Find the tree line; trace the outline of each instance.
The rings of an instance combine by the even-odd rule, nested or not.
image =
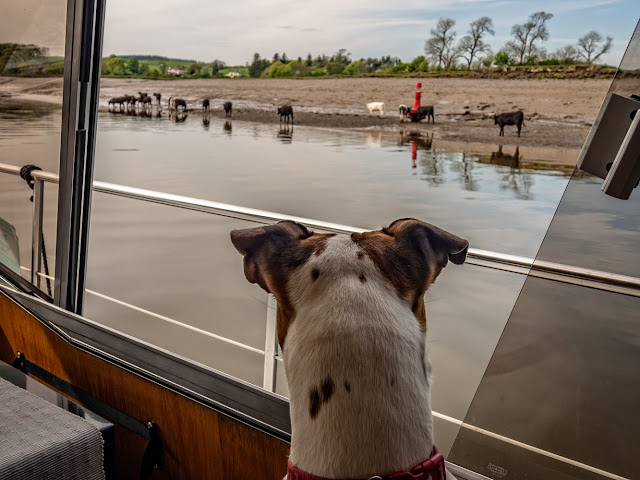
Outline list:
[[[305,57],[289,58],[286,53],[274,53],[271,59],[261,57],[259,53],[254,53],[252,60],[246,63],[246,67],[233,67],[254,78],[305,77],[319,77],[329,75],[353,76],[371,74],[401,74],[417,72],[460,70],[482,70],[489,67],[501,67],[515,65],[569,65],[581,63],[595,64],[612,48],[613,40],[611,36],[603,37],[598,31],[590,31],[576,41],[553,52],[548,52],[543,45],[550,37],[548,23],[554,15],[544,11],[533,12],[523,23],[514,24],[511,29],[511,39],[494,54],[486,39],[495,35],[493,20],[486,15],[470,23],[464,35],[457,39],[456,22],[453,18],[440,18],[425,42],[423,54],[406,63],[396,56],[373,57],[353,59],[345,48],[332,55],[321,54],[314,57],[310,52]],[[176,78],[167,71],[172,66],[177,66],[184,70],[184,76],[190,78],[221,78],[230,70],[223,61],[200,62],[172,59],[151,55],[137,57],[111,55],[102,61],[102,73],[106,76],[131,76],[147,78]],[[0,45],[0,72],[11,75],[62,75],[64,67],[63,59],[49,60],[47,48],[34,45],[6,43]]]
[[[500,67],[512,65],[569,65],[582,63],[593,64],[612,48],[613,37],[604,37],[596,31],[591,31],[578,39],[575,45],[568,45],[553,52],[547,52],[543,45],[550,37],[548,22],[554,16],[550,13],[542,11],[531,14],[525,22],[513,25],[511,31],[512,38],[494,55],[486,38],[496,35],[491,17],[484,16],[470,23],[469,28],[460,39],[456,42],[455,20],[451,18],[440,18],[436,26],[430,30],[430,35],[425,42],[424,53],[405,64],[399,57],[363,58],[353,61],[345,48],[331,56],[321,55],[314,57],[310,53],[304,58],[291,59],[284,53],[275,53],[270,60],[255,52],[249,66],[249,76],[266,78],[334,75],[393,74],[449,70],[481,70],[488,67]]]
[[[223,71],[226,67],[225,62],[217,59],[210,62],[200,62],[189,60],[170,59],[165,57],[151,55],[138,57],[134,56],[124,57],[113,55],[108,56],[110,57],[102,59],[102,76],[131,76],[155,79],[162,78],[175,78],[175,75],[168,75],[169,68],[176,67],[184,71],[184,76],[192,78],[215,78],[223,76]]]
[[[492,66],[525,65],[554,65],[584,63],[593,64],[612,48],[613,38],[608,35],[605,39],[599,32],[591,31],[578,39],[575,45],[567,45],[554,52],[547,52],[543,45],[550,37],[548,22],[553,17],[551,13],[540,11],[531,14],[524,23],[513,25],[511,29],[511,39],[494,55],[485,39],[495,34],[493,22],[490,17],[484,16],[470,23],[469,28],[464,36],[456,43],[455,19],[449,18],[440,18],[436,26],[430,30],[430,37],[426,40],[424,49],[427,56],[437,68],[447,70],[465,68],[469,70]]]

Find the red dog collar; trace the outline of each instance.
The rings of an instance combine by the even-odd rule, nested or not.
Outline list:
[[[371,477],[367,480],[446,480],[446,474],[444,458],[438,451],[434,444],[431,457],[413,467],[408,471],[399,472],[393,473],[384,477],[376,476]],[[323,478],[304,472],[293,466],[289,459],[287,471],[287,480],[328,480]]]

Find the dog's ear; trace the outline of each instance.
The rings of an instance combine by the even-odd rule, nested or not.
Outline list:
[[[441,268],[445,267],[448,260],[455,264],[460,265],[464,263],[468,250],[469,245],[468,241],[430,224],[410,218],[396,220],[385,229],[388,233],[394,236],[398,240],[408,242],[425,255],[431,251],[445,260],[439,262]]]
[[[256,283],[269,293],[277,294],[278,286],[283,284],[288,270],[302,264],[311,252],[301,246],[301,241],[313,235],[304,225],[290,221],[284,221],[277,224],[239,230],[232,230],[231,235],[231,240],[236,249],[244,256],[244,272],[247,279],[250,283]]]

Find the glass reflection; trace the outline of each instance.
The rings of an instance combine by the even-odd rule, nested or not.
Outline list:
[[[607,291],[529,276],[526,281],[469,409],[452,449],[449,460],[493,478],[547,478],[570,479],[635,478],[640,468],[636,435],[640,425],[635,412],[640,401],[636,367],[640,361],[640,324],[637,320],[640,307],[640,294],[636,289],[617,294],[614,280],[609,283]],[[632,195],[629,200],[617,200],[601,192],[602,180],[578,171],[572,176],[535,261],[549,261],[635,277],[640,273],[640,194]],[[635,91],[640,85],[633,73],[640,65],[640,25],[634,34],[611,91],[625,95]]]
[[[3,2],[0,26],[0,163],[20,167],[34,165],[46,171],[57,173],[59,166],[62,97],[61,89],[64,71],[66,1],[37,2],[33,0],[23,2]],[[32,190],[22,178],[0,172],[0,261],[14,272],[31,280],[32,221],[33,213]],[[55,260],[56,211],[57,207],[57,185],[48,184],[44,187],[43,232],[48,264],[52,271]],[[39,284],[43,278],[39,274],[48,275],[44,268],[34,277],[34,283]]]

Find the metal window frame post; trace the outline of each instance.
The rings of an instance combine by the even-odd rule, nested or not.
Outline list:
[[[54,304],[78,314],[82,313],[88,241],[95,140],[98,107],[105,0],[68,0],[67,11],[60,162],[59,176],[60,180],[58,199]]]
[[[31,271],[30,282],[40,289],[40,276],[37,274],[41,272],[42,253],[42,246],[43,238],[42,234],[43,214],[44,181],[40,179],[34,178],[33,201],[32,232],[32,248]]]
[[[271,392],[275,392],[276,388],[276,372],[277,334],[277,302],[275,298],[272,294],[268,294],[266,330],[264,354],[264,363],[263,388]]]

